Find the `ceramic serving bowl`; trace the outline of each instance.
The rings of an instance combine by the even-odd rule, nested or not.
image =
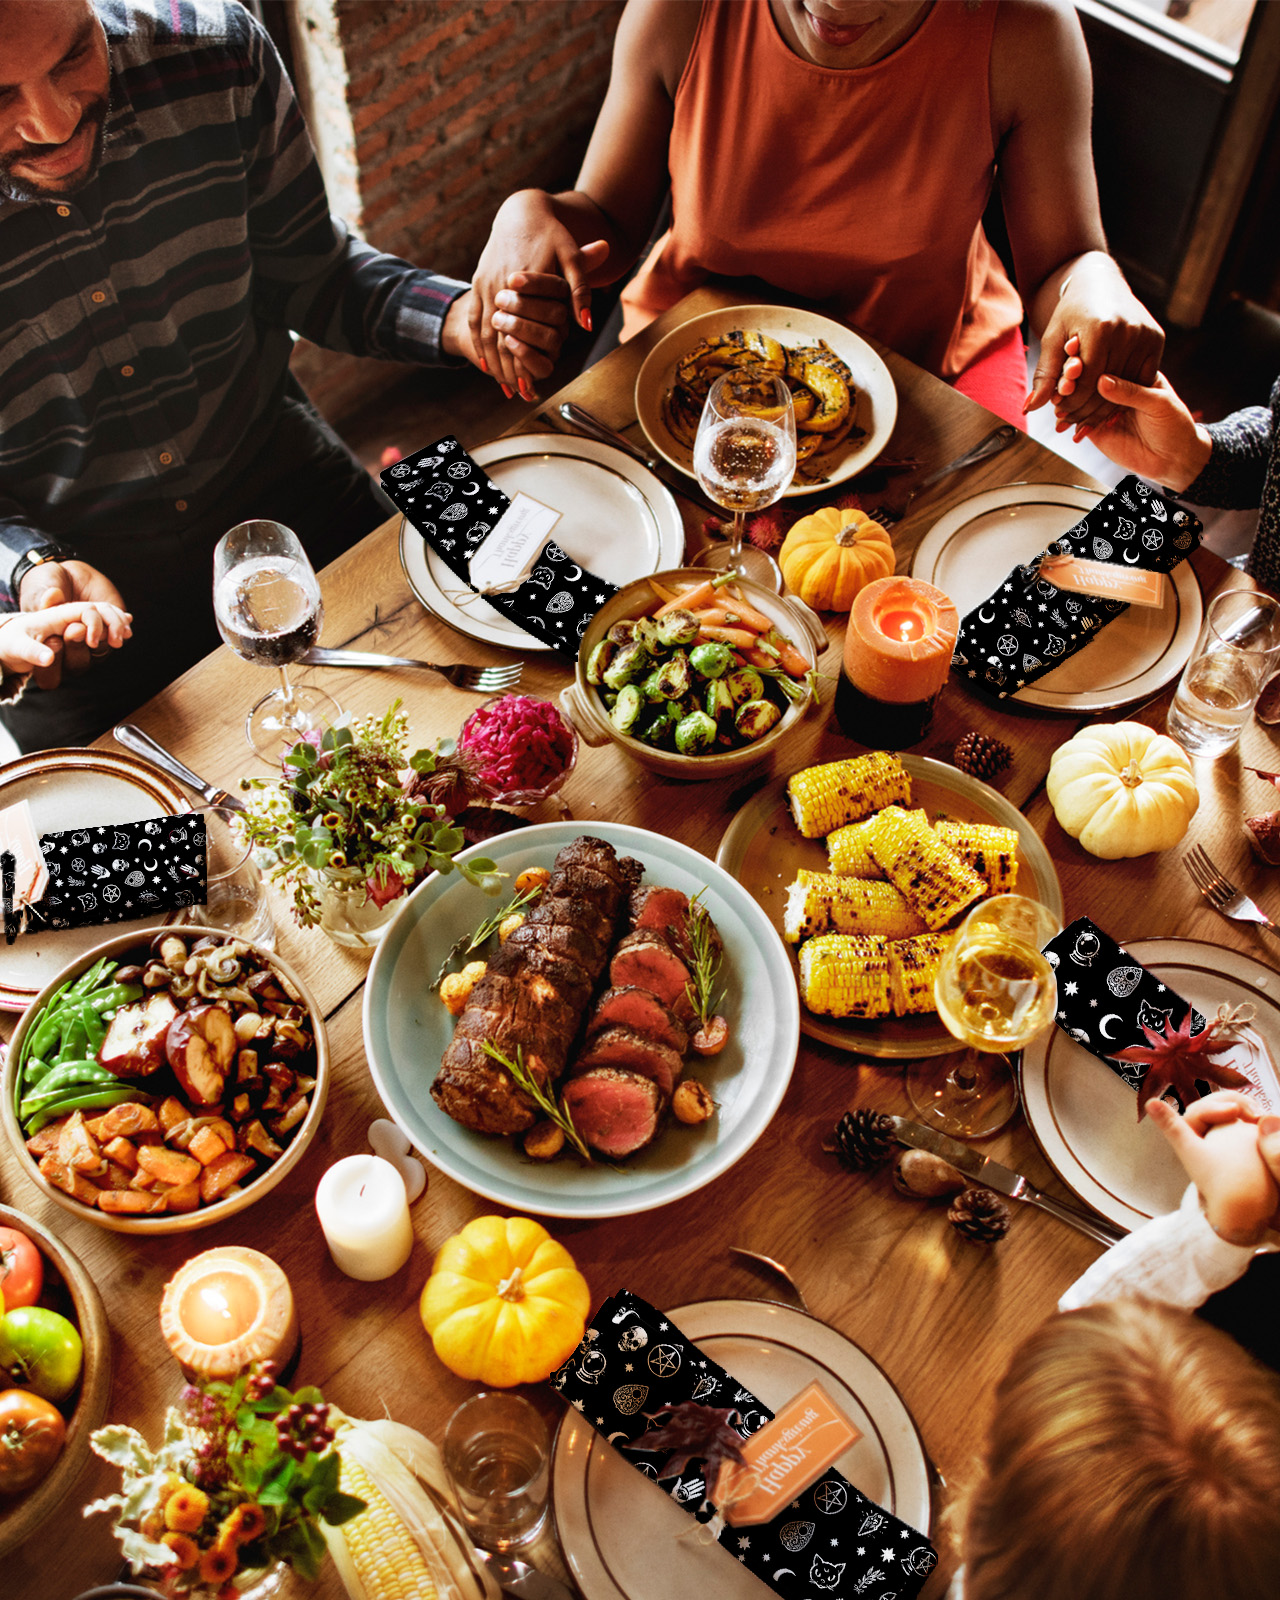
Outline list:
[[[28,1149],[17,1115],[16,1077],[28,1032],[37,1025],[46,1003],[53,994],[105,956],[120,959],[129,952],[146,949],[152,938],[179,934],[192,944],[207,934],[224,941],[229,937],[223,930],[186,926],[162,930],[161,936],[134,929],[119,933],[73,959],[45,985],[19,1022],[7,1054],[0,1096],[0,1112],[5,1136],[29,1180],[62,1208],[99,1226],[119,1232],[156,1235],[187,1232],[213,1225],[247,1208],[280,1183],[301,1158],[315,1134],[323,1114],[330,1081],[330,1058],[322,1010],[295,970],[265,947],[246,941],[254,955],[298,994],[314,1039],[314,1064],[308,1060],[305,1070],[315,1081],[305,1118],[293,1131],[281,1154],[253,1178],[216,1201],[191,1210],[150,1215],[107,1212],[77,1199],[45,1178]],[[101,1113],[86,1110],[86,1120]],[[136,1080],[141,1089],[147,1080]]]
[[[779,722],[759,740],[732,750],[717,749],[695,756],[661,749],[619,732],[611,722],[601,692],[587,681],[586,668],[592,652],[615,623],[653,614],[663,603],[646,577],[619,590],[592,619],[581,639],[573,683],[561,693],[561,705],[585,743],[596,747],[611,741],[634,760],[668,777],[689,781],[704,781],[738,775],[763,765],[777,752],[816,703],[813,695],[788,707]],[[812,668],[828,643],[826,632],[816,615],[795,596],[780,597],[750,580],[737,579],[742,595],[754,606],[775,621],[779,631],[794,643]],[[666,591],[686,589],[718,574],[707,568],[687,567],[655,573],[653,581]]]
[[[83,1365],[79,1386],[61,1407],[68,1422],[63,1449],[45,1478],[24,1493],[0,1498],[0,1558],[24,1542],[54,1510],[66,1501],[84,1466],[90,1450],[89,1436],[105,1420],[111,1384],[110,1332],[99,1291],[83,1265],[48,1229],[24,1213],[0,1204],[0,1224],[23,1232],[37,1245],[44,1259],[45,1288],[40,1301],[76,1322],[83,1342]]]

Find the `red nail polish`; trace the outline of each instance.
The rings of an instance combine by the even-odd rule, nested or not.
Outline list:
[[[504,383],[499,383],[505,396],[509,400],[514,398],[514,391]]]
[[[489,369],[486,361],[482,355],[479,359],[479,368],[484,374],[488,375]]]
[[[592,316],[589,308],[584,308],[580,313],[580,322],[583,328],[589,332],[593,332]]]
[[[528,402],[531,402],[536,398],[531,387],[525,380],[521,380],[519,386],[519,392],[522,398]]]

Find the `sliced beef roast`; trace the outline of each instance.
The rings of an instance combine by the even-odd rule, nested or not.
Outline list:
[[[665,1099],[672,1094],[682,1072],[682,1056],[667,1045],[645,1036],[628,1027],[618,1025],[606,1028],[592,1036],[585,1047],[575,1058],[570,1069],[574,1076],[597,1067],[614,1067],[640,1073],[652,1079],[661,1090]]]
[[[682,1056],[687,1051],[689,1039],[688,1029],[652,991],[631,985],[608,989],[594,1004],[587,1020],[586,1031],[588,1040],[601,1029],[621,1025],[665,1045]]]
[[[606,1156],[617,1159],[629,1156],[647,1145],[656,1135],[665,1100],[656,1082],[642,1074],[611,1068],[601,1067],[569,1080],[563,1088],[563,1099],[581,1136],[591,1148]]]
[[[689,969],[660,935],[647,930],[629,933],[617,945],[610,963],[610,982],[613,987],[634,986],[649,990],[682,1020],[691,1017],[693,1008],[686,989],[692,979]]]

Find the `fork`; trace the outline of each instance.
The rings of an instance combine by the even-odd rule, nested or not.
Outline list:
[[[523,668],[521,662],[481,668],[462,663],[438,664],[417,659],[353,650],[313,647],[301,658],[302,664],[344,667],[401,667],[426,669],[440,674],[457,688],[483,693],[494,693],[513,688],[520,680]]]
[[[867,515],[885,527],[889,527],[902,520],[914,500],[921,492],[951,473],[963,469],[1003,450],[1022,436],[1021,431],[1010,424],[1003,424],[987,435],[972,448],[924,477],[914,486],[901,506],[896,508],[885,505],[875,507],[867,511]]]
[[[1233,920],[1256,923],[1279,935],[1280,927],[1261,910],[1252,898],[1242,892],[1221,873],[1200,845],[1196,845],[1184,857],[1184,864],[1197,888],[1212,907],[1225,917]]]

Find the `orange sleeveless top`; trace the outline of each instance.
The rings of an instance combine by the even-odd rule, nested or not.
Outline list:
[[[982,231],[981,218],[995,177],[989,89],[990,48],[998,0],[985,0],[975,10],[957,0],[938,0],[915,33],[890,55],[864,68],[824,69],[793,54],[778,32],[767,0],[704,0],[694,42],[676,93],[669,155],[674,220],[623,294],[624,340],[704,281],[756,278],[874,336],[937,375],[951,379],[1023,319],[1021,301]]]

